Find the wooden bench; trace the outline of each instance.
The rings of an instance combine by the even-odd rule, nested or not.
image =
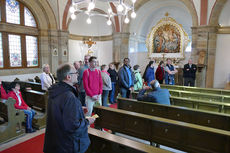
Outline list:
[[[33,126],[38,129],[44,128],[46,126],[46,122],[47,112],[46,112],[48,101],[48,92],[46,92],[46,93],[33,90],[26,90],[24,92],[26,99],[25,98],[26,103],[36,111],[36,115],[34,117],[33,122]]]
[[[109,108],[100,106],[101,107],[94,107],[95,113],[99,115],[99,118],[95,121],[95,126],[110,129],[115,132],[119,132],[149,141],[153,142],[188,152],[201,153],[230,153],[230,132],[218,129],[211,128],[173,120],[165,119],[166,118],[155,117],[138,113],[116,109]]]
[[[187,91],[175,90],[169,89],[169,91],[171,95],[172,96],[179,97],[192,98],[190,99],[204,100],[212,102],[212,101],[215,102],[221,102],[230,103],[230,96],[223,95],[219,95],[207,93],[202,93]]]
[[[139,113],[166,118],[185,122],[190,123],[201,125],[224,130],[230,131],[230,115],[228,114],[217,113],[208,111],[197,110],[193,109],[176,106],[171,106],[148,102],[138,101],[134,99],[122,98],[118,98],[118,109],[120,109]]]
[[[193,92],[206,93],[220,95],[225,95],[229,96],[230,94],[230,90],[221,89],[209,88],[192,87],[185,86],[169,85],[161,84],[161,88],[163,88],[177,90],[189,91]]]
[[[170,151],[168,151],[158,148],[148,145],[125,138],[112,134],[95,129],[91,128],[89,128],[88,131],[91,142],[91,143],[86,153],[170,153]]]
[[[215,112],[230,114],[230,103],[217,102],[213,102],[202,100],[191,99],[189,98],[177,97],[171,96],[170,99],[171,104],[173,105],[186,107],[191,108],[202,110],[210,111]]]
[[[209,111],[223,113],[230,114],[230,103],[216,102],[204,100],[200,100],[189,98],[173,96],[171,96],[170,99],[171,105],[173,105],[185,107],[192,108],[196,109]],[[132,92],[132,98],[135,99],[136,99],[138,93],[136,92]]]
[[[0,125],[0,144],[11,140],[16,138],[20,136],[25,134],[25,130],[22,127],[22,123],[25,119],[24,111],[15,109],[14,104],[15,104],[15,100],[11,98],[7,99],[9,100],[0,99],[0,115],[4,120],[5,121],[1,124]]]

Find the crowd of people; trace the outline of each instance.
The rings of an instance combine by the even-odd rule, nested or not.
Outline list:
[[[57,81],[50,72],[49,64],[42,65],[43,72],[40,77],[41,81],[42,90],[48,91],[49,95],[48,102],[46,131],[45,135],[44,152],[47,153],[54,152],[67,153],[76,151],[79,152],[85,152],[89,146],[90,142],[87,132],[87,127],[95,121],[95,117],[92,117],[93,107],[96,104],[108,107],[108,105],[116,103],[116,90],[119,90],[121,97],[130,98],[131,91],[139,91],[137,99],[141,101],[146,101],[170,105],[170,95],[168,90],[159,88],[161,83],[165,82],[165,84],[175,85],[175,74],[178,72],[172,64],[171,59],[167,59],[166,65],[161,60],[156,70],[154,70],[154,61],[150,61],[146,67],[143,75],[141,75],[140,66],[136,64],[132,69],[129,58],[124,58],[122,66],[116,71],[114,63],[110,63],[108,66],[103,64],[100,68],[97,58],[98,57],[86,55],[84,57],[84,62],[80,61],[76,61],[72,64],[62,64],[57,70]],[[35,111],[26,104],[21,95],[19,82],[14,81],[6,88],[1,82],[1,98],[7,99],[7,98],[11,97],[16,100],[15,108],[23,110],[26,115],[26,132],[30,133],[35,131],[32,126],[32,121],[35,114]],[[184,65],[184,85],[194,86],[197,67],[190,58],[187,64]],[[151,90],[151,91],[146,94],[146,90]]]

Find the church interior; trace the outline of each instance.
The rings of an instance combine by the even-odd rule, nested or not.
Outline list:
[[[117,97],[117,104],[113,105],[108,109],[97,106],[93,109],[99,116],[95,125],[107,130],[96,130],[91,126],[88,130],[91,142],[89,153],[144,152],[179,152],[230,153],[230,67],[226,66],[230,63],[230,0],[0,0],[0,81],[11,82],[18,78],[21,82],[20,86],[31,87],[33,91],[25,92],[24,97],[29,105],[38,111],[35,116],[33,124],[38,130],[34,133],[26,134],[22,123],[25,119],[23,113],[14,108],[14,102],[10,99],[6,100],[0,99],[0,153],[42,153],[47,112],[46,108],[48,99],[48,92],[41,91],[41,84],[35,82],[35,78],[43,73],[43,64],[48,64],[52,74],[56,76],[58,67],[66,62],[72,64],[76,61],[84,61],[85,55],[96,56],[98,61],[98,66],[114,63],[117,72],[122,65],[124,58],[129,58],[131,67],[139,65],[142,76],[149,61],[154,61],[155,70],[161,61],[171,60],[178,73],[175,74],[175,85],[162,85],[161,87],[170,91],[170,106],[144,103],[140,104],[136,100],[137,93],[133,91],[131,99]],[[185,87],[183,81],[183,66],[188,63],[190,58],[197,67],[195,87]]]

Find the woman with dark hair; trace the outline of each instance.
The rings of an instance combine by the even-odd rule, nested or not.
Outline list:
[[[155,80],[154,67],[154,61],[150,61],[148,65],[146,67],[145,71],[143,75],[143,77],[145,81],[146,83],[147,81],[148,86],[150,86],[150,82],[153,80]]]
[[[35,111],[28,106],[23,99],[20,91],[20,84],[16,82],[14,82],[10,83],[9,91],[8,96],[9,97],[10,97],[16,100],[16,101],[15,105],[14,105],[16,109],[20,109],[23,110],[26,115],[26,132],[29,133],[35,132],[35,131],[32,127],[32,121],[35,114]]]
[[[164,67],[164,63],[165,62],[161,61],[160,62],[157,69],[155,75],[156,73],[156,78],[160,84],[163,84],[164,76],[165,72]]]

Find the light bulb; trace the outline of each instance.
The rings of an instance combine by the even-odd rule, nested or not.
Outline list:
[[[74,20],[76,19],[76,15],[74,13],[71,15],[71,19]]]
[[[136,13],[133,11],[131,14],[131,18],[136,18]]]
[[[136,1],[137,0],[132,0],[132,3],[135,3]]]
[[[90,17],[86,20],[87,24],[91,24],[92,22],[90,18]]]
[[[95,6],[94,2],[90,2],[88,6],[88,9],[89,11],[95,8]]]
[[[127,16],[124,21],[127,25],[129,22],[129,18]]]
[[[108,13],[112,13],[112,9],[110,7],[108,10]]]
[[[74,7],[72,5],[69,10],[71,12],[69,13],[74,13],[75,11]]]
[[[118,13],[119,12],[122,12],[124,8],[123,7],[120,3],[117,8]]]
[[[111,25],[112,23],[110,19],[107,21],[107,25]]]

